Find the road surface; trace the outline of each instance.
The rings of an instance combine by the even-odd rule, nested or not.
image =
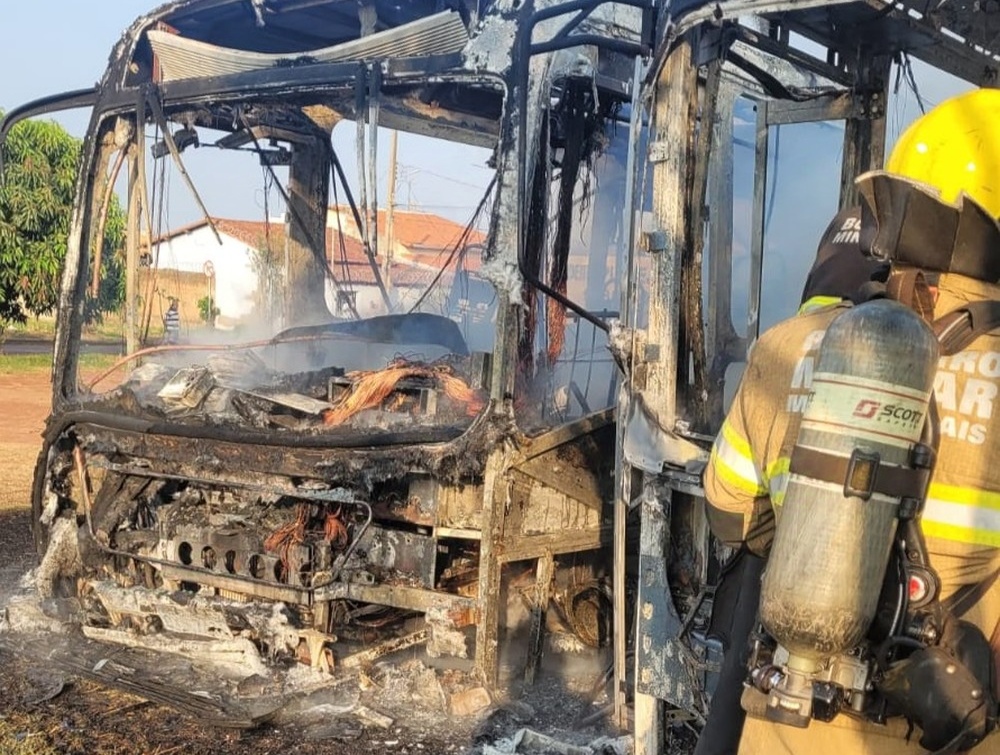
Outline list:
[[[53,350],[53,341],[45,339],[22,338],[14,337],[5,339],[0,345],[0,354],[15,355],[51,354]],[[103,341],[84,341],[82,345],[83,353],[92,354],[124,355],[124,347],[121,342]]]

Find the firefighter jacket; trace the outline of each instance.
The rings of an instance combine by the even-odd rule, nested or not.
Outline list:
[[[850,304],[811,308],[769,330],[753,345],[740,386],[714,445],[704,480],[713,525],[722,520],[728,524],[715,533],[729,542],[744,540],[755,552],[766,553],[783,502],[792,449],[809,392],[819,347],[827,325]],[[931,561],[942,582],[942,598],[963,584],[976,584],[994,576],[1000,565],[1000,335],[996,332],[977,338],[965,351],[940,359],[934,385],[940,420],[940,451],[921,520]],[[829,724],[814,722],[804,730],[748,718],[739,753],[913,753],[923,752],[914,738],[907,744],[905,720],[895,719],[883,727],[840,716]],[[936,318],[970,301],[1000,298],[1000,288],[957,275],[940,275],[935,313]],[[985,595],[962,617],[975,623],[990,638],[1000,618],[1000,583],[997,579]],[[1000,753],[1000,735],[993,735],[976,748],[975,753]]]

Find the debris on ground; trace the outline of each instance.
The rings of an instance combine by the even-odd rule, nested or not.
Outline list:
[[[449,703],[450,711],[453,715],[462,717],[469,716],[484,710],[490,706],[492,702],[488,691],[482,687],[474,687],[451,695]]]
[[[607,749],[607,718],[579,725],[607,705],[607,695],[593,695],[594,680],[602,678],[600,652],[587,665],[542,669],[534,685],[524,686],[516,662],[510,664],[504,686],[511,690],[509,697],[492,697],[469,667],[454,667],[427,653],[420,632],[407,632],[391,654],[358,655],[352,667],[322,671],[300,662],[283,669],[281,677],[258,665],[249,665],[239,675],[220,673],[210,654],[197,655],[198,640],[188,638],[189,656],[151,652],[147,647],[99,642],[101,631],[68,632],[66,621],[82,608],[80,599],[38,596],[36,573],[8,580],[5,604],[0,609],[0,685],[5,691],[0,709],[0,752],[76,753],[167,752],[181,744],[190,753],[296,752],[359,755],[376,751],[406,755],[475,755],[538,752],[543,743],[550,751],[599,755],[619,755],[628,749]],[[542,666],[582,662],[576,653],[558,652],[559,635],[551,633]],[[116,587],[105,585],[90,595],[127,610]],[[257,617],[248,605],[242,609],[254,621],[278,633],[283,627],[271,613]],[[212,623],[196,595],[188,601],[185,616]],[[159,599],[155,592],[138,590],[130,594],[147,602]],[[175,618],[166,603],[159,611],[169,625]],[[141,626],[131,634],[138,641]]]
[[[587,745],[574,745],[530,729],[525,728],[517,731],[512,737],[498,741],[492,744],[484,744],[481,751],[483,755],[631,755],[633,750],[631,737],[622,737],[615,739],[603,736]]]

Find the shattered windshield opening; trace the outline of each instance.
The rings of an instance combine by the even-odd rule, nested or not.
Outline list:
[[[139,335],[137,356],[83,382],[79,398],[103,410],[200,425],[333,435],[359,428],[390,433],[420,427],[465,428],[485,406],[497,300],[493,287],[480,273],[495,192],[490,149],[373,126],[378,117],[347,121],[329,104],[244,103],[228,108],[176,110],[146,126],[144,165],[127,161],[140,180],[132,225],[140,228],[136,306]],[[124,182],[113,172],[124,149],[107,138],[100,157],[109,185]],[[105,126],[106,134],[124,130],[120,119]],[[226,119],[233,131],[217,128]]]

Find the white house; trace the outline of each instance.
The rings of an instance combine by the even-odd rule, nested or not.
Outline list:
[[[244,225],[264,227],[264,223],[245,223],[214,218],[213,223],[219,232],[220,243],[206,220],[181,227],[153,241],[149,260],[157,269],[158,288],[184,300],[186,306],[194,295],[182,290],[181,280],[190,281],[190,276],[172,278],[172,272],[201,274],[205,276],[204,296],[211,290],[215,303],[223,317],[236,320],[246,316],[253,310],[258,284],[258,278],[253,256],[256,246],[247,242]]]
[[[222,321],[235,322],[249,318],[261,301],[261,275],[268,275],[280,283],[284,267],[285,227],[282,219],[268,222],[212,218],[211,222],[221,238],[221,245],[207,220],[176,229],[154,240],[147,262],[156,268],[157,290],[163,294],[181,298],[183,318],[189,322],[197,319],[198,301],[211,293]],[[382,260],[373,260],[380,270],[378,278],[371,262],[359,240],[328,227],[326,238],[326,255],[336,284],[327,278],[326,299],[330,315],[347,316],[353,306],[362,317],[384,314],[386,309],[380,284]],[[393,302],[415,299],[434,276],[434,271],[401,260],[390,268]]]

